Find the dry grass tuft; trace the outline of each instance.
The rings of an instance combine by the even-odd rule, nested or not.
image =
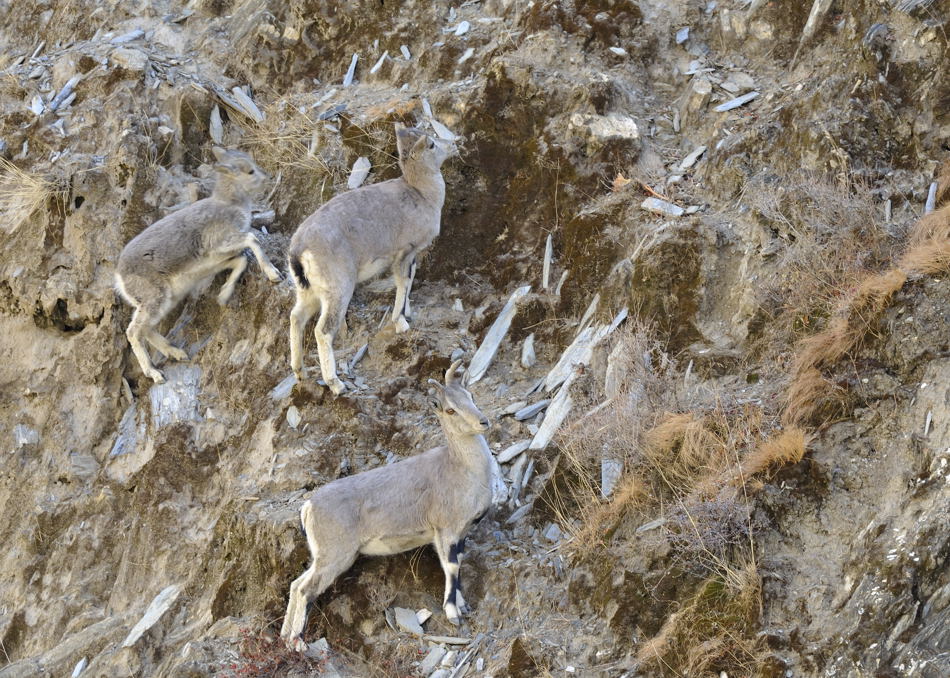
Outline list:
[[[645,434],[644,457],[671,488],[692,486],[699,477],[719,474],[729,461],[727,446],[723,440],[711,430],[705,417],[689,413],[667,413],[654,428]]]
[[[628,474],[620,479],[610,500],[606,501],[597,497],[592,501],[577,506],[574,512],[565,512],[563,504],[554,508],[559,524],[567,526],[567,531],[571,538],[571,551],[578,554],[591,552],[596,549],[607,548],[612,538],[629,512],[645,505],[650,495],[649,489],[641,479],[633,474]],[[592,489],[587,489],[586,493],[589,499]]]
[[[768,440],[744,458],[741,465],[742,476],[750,476],[771,469],[790,464],[798,463],[803,457],[810,442],[811,438],[802,427],[790,427]]]
[[[320,124],[315,122],[295,105],[285,100],[278,100],[261,107],[266,117],[262,123],[255,123],[239,115],[232,115],[231,120],[243,129],[242,144],[246,145],[261,166],[274,173],[285,173],[295,169],[323,175],[330,174],[330,165],[314,150],[320,140],[319,134]]]
[[[856,335],[863,336],[877,317],[888,305],[893,294],[900,290],[906,281],[908,275],[898,267],[875,275],[871,275],[864,279],[858,287],[848,307],[849,323]]]
[[[4,222],[0,227],[8,233],[16,231],[32,214],[45,205],[58,194],[62,194],[62,189],[49,175],[27,172],[0,156],[0,214],[4,215]]]
[[[855,339],[855,333],[848,323],[847,318],[839,317],[831,320],[825,330],[802,340],[798,343],[798,349],[792,364],[792,373],[796,375],[821,366],[834,364],[850,350]]]
[[[748,562],[731,568],[728,573],[714,575],[700,584],[697,591],[679,611],[669,616],[657,635],[641,644],[636,656],[641,668],[652,675],[681,676],[716,675],[725,670],[731,675],[755,675],[763,649],[761,640],[756,637],[761,613],[761,582],[753,562]]]
[[[785,399],[785,405],[782,415],[782,425],[787,426],[801,426],[813,424],[821,413],[826,418],[843,409],[845,395],[842,389],[831,382],[816,368],[809,368],[795,375],[788,388]]]
[[[910,234],[910,246],[897,265],[910,275],[929,275],[950,269],[950,202],[920,219]]]

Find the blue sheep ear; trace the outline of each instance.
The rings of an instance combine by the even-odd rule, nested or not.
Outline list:
[[[220,162],[224,162],[228,157],[228,151],[218,146],[213,146],[211,150],[216,159]]]
[[[413,144],[417,137],[413,129],[405,127],[401,123],[397,123],[396,134],[397,152],[400,159],[406,158],[412,152]]]
[[[422,151],[426,149],[429,145],[429,137],[423,133],[413,145],[410,153],[414,154]]]

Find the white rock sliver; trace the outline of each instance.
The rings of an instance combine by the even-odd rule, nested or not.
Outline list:
[[[176,584],[165,588],[152,600],[139,622],[133,627],[123,642],[121,648],[132,647],[171,607],[177,599],[181,592],[181,587]]]

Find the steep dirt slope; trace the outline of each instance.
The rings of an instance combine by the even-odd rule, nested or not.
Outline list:
[[[615,461],[630,489],[645,467],[665,411],[694,414],[721,448],[744,455],[781,430],[778,417],[793,341],[821,328],[860,271],[887,267],[925,203],[950,131],[948,2],[815,2],[815,9],[767,2],[354,2],[223,0],[73,3],[0,1],[0,238],[0,436],[7,454],[1,482],[0,677],[67,675],[81,663],[83,676],[180,676],[281,674],[410,675],[437,643],[389,628],[384,611],[393,606],[435,610],[426,632],[469,638],[454,659],[471,675],[682,675],[666,650],[728,675],[944,675],[948,600],[946,274],[905,285],[865,343],[828,374],[853,396],[848,410],[813,427],[805,460],[744,486],[741,500],[690,502],[690,491],[665,486],[631,509],[624,489],[602,500]],[[413,329],[400,336],[382,322],[393,291],[383,282],[360,288],[337,357],[349,361],[365,343],[368,352],[352,369],[353,392],[335,399],[312,379],[294,387],[288,367],[286,328],[294,291],[289,280],[272,286],[252,262],[228,308],[218,308],[211,293],[196,294],[173,312],[164,330],[192,359],[163,367],[170,381],[156,387],[139,372],[123,334],[131,314],[112,291],[115,261],[125,242],[161,216],[208,193],[217,116],[221,143],[250,150],[275,181],[258,209],[264,248],[283,269],[286,245],[300,220],[339,190],[358,156],[371,159],[371,183],[396,176],[392,127],[396,120],[459,136],[460,157],[447,161],[442,233],[419,267]],[[534,435],[545,414],[516,422],[510,406],[555,395],[533,390],[580,331],[630,312],[566,386],[576,405],[564,428],[602,447],[579,465],[596,477],[589,495],[565,437],[504,466],[508,487],[525,487],[474,530],[463,569],[473,614],[459,630],[440,614],[442,575],[430,550],[358,562],[314,607],[307,639],[328,638],[333,668],[292,662],[257,635],[280,624],[288,584],[307,564],[296,518],[300,499],[321,483],[424,450],[442,438],[425,405],[426,379],[441,377],[455,353],[468,361],[513,291],[532,284],[488,373],[471,390],[494,425],[488,441],[496,453]],[[725,561],[692,567],[677,529],[696,507],[735,529]],[[717,650],[696,601],[744,610],[719,624],[742,637],[745,654]],[[722,582],[739,570],[762,598],[752,606]],[[139,638],[129,634],[149,605],[168,604]],[[652,195],[687,211],[670,217],[640,207]],[[549,287],[540,287],[547,236],[555,252]],[[235,103],[234,87],[246,87],[260,114]],[[538,362],[523,368],[520,350],[531,334]],[[353,85],[342,84],[354,54],[359,54]],[[717,106],[755,92],[746,102],[719,112]]]

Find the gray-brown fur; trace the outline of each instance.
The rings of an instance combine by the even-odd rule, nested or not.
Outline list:
[[[432,404],[444,432],[447,444],[395,463],[331,482],[316,490],[301,508],[301,517],[312,558],[312,565],[292,583],[281,635],[293,648],[302,649],[306,646],[300,637],[306,624],[307,604],[322,593],[336,578],[351,566],[359,554],[374,555],[392,554],[433,543],[446,577],[443,607],[450,622],[457,623],[466,606],[459,589],[458,558],[466,534],[474,522],[488,510],[491,502],[491,455],[483,434],[489,427],[488,421],[475,405],[470,394],[454,376],[460,361],[453,364],[446,373],[445,386],[431,380],[437,392]]]
[[[219,304],[226,304],[247,264],[243,251],[249,247],[268,278],[275,283],[281,278],[279,272],[269,261],[250,229],[252,200],[265,184],[266,176],[246,153],[215,148],[217,180],[212,195],[168,215],[145,229],[126,245],[119,257],[116,273],[116,287],[122,298],[136,308],[126,333],[133,351],[144,373],[158,384],[164,381],[163,374],[152,365],[146,346],[146,342],[169,358],[182,361],[189,356],[181,349],[173,346],[155,329],[163,317],[183,298],[203,281],[223,270],[232,271],[217,296]]]
[[[303,334],[305,326],[319,308],[320,312],[315,331],[323,379],[336,394],[346,389],[336,373],[332,342],[343,321],[356,284],[389,270],[396,282],[396,296],[392,317],[398,332],[407,330],[408,288],[416,255],[430,245],[439,232],[446,187],[439,168],[454,151],[454,145],[434,140],[419,130],[396,124],[396,133],[399,162],[403,175],[399,178],[345,192],[328,201],[302,223],[293,236],[289,251],[289,262],[298,294],[290,319],[291,366],[299,381],[303,379]]]

